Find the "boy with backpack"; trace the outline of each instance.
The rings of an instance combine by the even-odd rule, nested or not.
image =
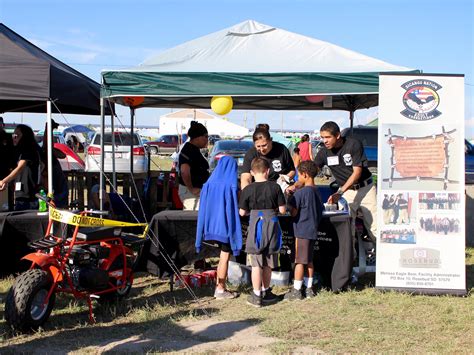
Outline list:
[[[246,248],[250,264],[252,268],[251,274],[253,291],[246,302],[255,307],[275,303],[279,298],[270,291],[271,271],[278,265],[278,253],[282,244],[282,234],[278,219],[278,213],[286,213],[286,205],[285,198],[278,184],[268,180],[270,165],[269,161],[261,157],[252,159],[251,166],[251,174],[254,178],[255,182],[248,185],[242,190],[239,202],[239,212],[241,216],[250,214]]]

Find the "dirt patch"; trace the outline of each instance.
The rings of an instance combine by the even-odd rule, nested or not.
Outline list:
[[[185,335],[181,339],[172,338],[165,334],[155,334],[151,331],[141,336],[137,335],[122,339],[115,339],[99,345],[79,350],[81,354],[85,350],[89,353],[122,352],[137,352],[141,353],[149,351],[168,351],[197,353],[220,352],[247,352],[270,353],[267,346],[279,340],[278,339],[266,337],[259,334],[258,327],[254,323],[246,321],[225,321],[210,319],[177,322],[177,326],[181,327]]]

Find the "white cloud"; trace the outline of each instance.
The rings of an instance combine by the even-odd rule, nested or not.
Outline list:
[[[147,47],[121,46],[109,46],[110,42],[104,43],[97,42],[95,33],[86,31],[79,28],[72,28],[63,32],[61,37],[53,37],[43,38],[33,37],[29,40],[40,48],[46,51],[60,60],[71,66],[90,65],[95,65],[96,76],[100,77],[100,71],[107,68],[126,67],[138,65],[144,58],[148,57],[153,53],[161,51],[161,49]]]
[[[99,53],[95,52],[91,52],[71,51],[65,51],[63,52],[57,52],[57,55],[64,59],[63,60],[63,61],[71,63],[80,64],[88,64],[93,63],[99,54]]]

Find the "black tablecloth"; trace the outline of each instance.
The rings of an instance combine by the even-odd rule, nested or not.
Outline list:
[[[194,246],[196,237],[197,211],[163,211],[153,216],[150,227],[151,241],[145,248],[145,260],[147,260],[147,270],[151,273],[162,276],[163,272],[172,272],[165,256],[169,256],[178,268],[200,259],[219,255],[219,248],[204,245],[200,253],[196,255]],[[324,286],[329,287],[334,291],[343,289],[349,283],[352,269],[353,251],[350,223],[350,217],[346,215],[330,217],[326,216],[322,219],[318,233],[318,238],[315,248],[315,270],[321,275]],[[283,233],[283,245],[280,256],[281,270],[291,270],[291,264],[294,260],[294,240],[291,216],[278,216]],[[248,218],[242,218],[242,231],[244,236],[248,225]]]
[[[22,271],[21,258],[32,250],[27,247],[27,242],[39,240],[44,236],[48,223],[48,214],[35,211],[20,211],[18,212],[8,212],[0,213],[0,243],[2,250],[2,256],[0,259],[0,273],[5,274]]]
[[[203,245],[200,253],[196,255],[195,242],[196,238],[197,216],[197,211],[168,210],[154,215],[150,223],[150,242],[146,244],[143,257],[147,262],[147,271],[153,274],[161,276],[165,272],[173,272],[167,260],[169,256],[178,269],[185,265],[191,264],[196,261],[208,257],[219,256],[219,248]]]

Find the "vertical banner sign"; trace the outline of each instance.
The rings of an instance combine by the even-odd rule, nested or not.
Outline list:
[[[464,76],[431,74],[409,75],[396,75],[384,74],[380,76],[379,100],[378,159],[378,204],[381,208],[377,218],[378,231],[377,248],[376,288],[421,293],[466,295],[465,256],[465,179],[464,156],[465,152],[464,133]]]

